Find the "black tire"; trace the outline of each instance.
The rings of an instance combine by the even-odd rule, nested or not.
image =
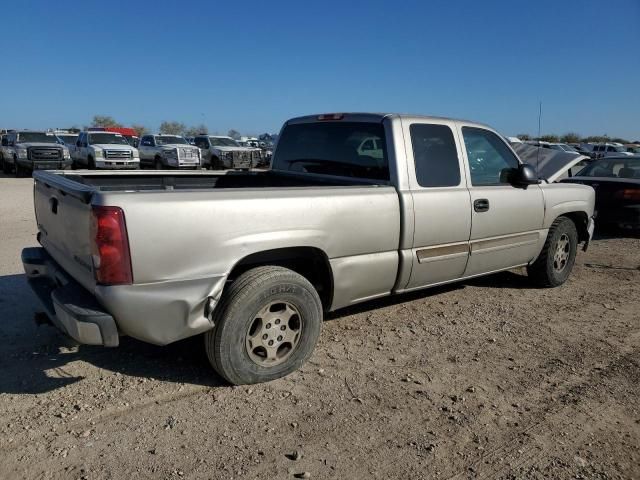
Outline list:
[[[316,290],[306,278],[288,269],[276,266],[264,266],[252,269],[239,276],[225,291],[214,313],[215,328],[204,335],[206,353],[211,364],[218,374],[230,383],[236,385],[260,383],[270,381],[285,376],[301,367],[311,355],[319,338],[323,316],[322,304]],[[267,365],[266,350],[259,345],[253,352],[249,344],[249,337],[256,321],[261,322],[257,315],[267,307],[281,305],[290,306],[299,313],[297,321],[298,326],[295,345],[289,344],[288,351],[286,342],[277,347],[278,353],[282,347],[285,355],[279,364]],[[279,335],[277,328],[289,328],[291,320],[297,316],[293,315],[279,327],[274,327],[275,335]],[[265,351],[265,357],[261,363],[256,353],[261,348]],[[266,329],[272,324],[266,323]],[[291,330],[297,331],[294,325]],[[278,341],[283,337],[277,337]]]
[[[3,159],[2,162],[2,171],[4,174],[8,174],[11,172],[11,168],[9,163]]]
[[[25,171],[19,163],[14,158],[14,173],[16,178],[21,178],[25,177]]]
[[[95,161],[93,157],[89,156],[87,159],[87,165],[88,169],[92,169],[92,170],[96,169],[96,166]]]
[[[527,271],[530,278],[537,286],[547,288],[560,286],[567,280],[574,266],[578,243],[578,236],[575,224],[572,220],[567,217],[558,217],[550,227],[547,238],[541,253],[534,263],[527,267]],[[561,249],[563,253],[559,255]]]
[[[156,157],[154,161],[154,168],[157,170],[161,170],[165,167],[163,167],[161,159],[158,157]]]

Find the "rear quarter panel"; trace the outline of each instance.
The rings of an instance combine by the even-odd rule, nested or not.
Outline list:
[[[333,309],[358,300],[388,294],[394,286],[397,274],[400,227],[400,213],[398,196],[394,187],[323,187],[319,188],[286,188],[253,190],[241,189],[201,192],[185,192],[175,191],[101,194],[94,200],[100,204],[120,206],[124,208],[132,258],[133,277],[136,284],[182,281],[212,277],[227,276],[239,261],[250,254],[273,249],[304,246],[318,248],[326,254],[332,267],[336,294]]]

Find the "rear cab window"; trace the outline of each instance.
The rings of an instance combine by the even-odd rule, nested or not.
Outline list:
[[[383,123],[364,122],[320,121],[307,123],[293,123],[285,126],[279,139],[273,162],[273,169],[299,172],[388,181],[390,175]]]

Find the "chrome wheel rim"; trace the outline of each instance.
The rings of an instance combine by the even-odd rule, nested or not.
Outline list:
[[[247,353],[253,362],[262,367],[271,367],[281,364],[291,357],[299,343],[303,327],[302,318],[297,308],[289,302],[275,301],[269,303],[259,310],[252,320],[247,331],[245,343]]]
[[[569,259],[571,248],[570,240],[567,234],[562,234],[556,243],[556,247],[554,255],[553,264],[554,270],[557,272],[561,272],[565,269]]]

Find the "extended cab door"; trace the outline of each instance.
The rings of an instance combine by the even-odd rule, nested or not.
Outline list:
[[[465,276],[470,276],[527,264],[536,256],[543,235],[544,201],[542,191],[538,185],[531,185],[526,188],[516,188],[509,183],[509,175],[520,163],[516,155],[502,138],[491,130],[461,123],[459,134],[464,145],[472,208],[472,214],[470,244],[471,250]]]
[[[461,146],[455,141],[457,127],[453,121],[441,120],[413,119],[407,118],[402,120],[407,156],[409,182],[413,198],[414,218],[415,225],[412,256],[412,268],[407,290],[454,280],[463,276],[469,256],[469,239],[471,227],[471,204],[466,182]]]

